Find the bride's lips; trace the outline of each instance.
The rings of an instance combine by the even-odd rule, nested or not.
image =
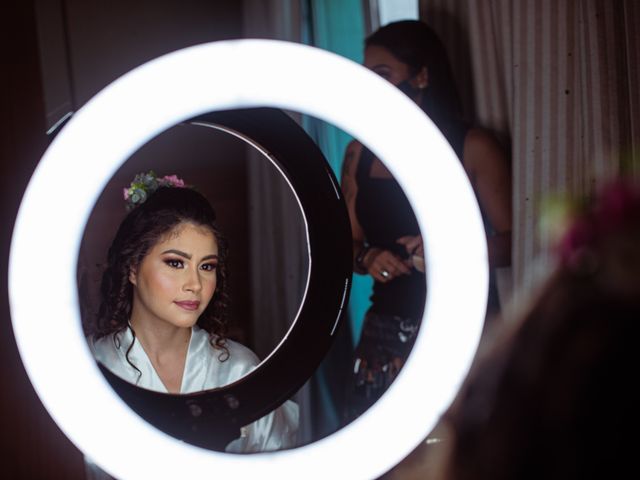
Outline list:
[[[186,310],[193,311],[197,310],[201,302],[197,301],[175,301],[174,303],[180,307]]]

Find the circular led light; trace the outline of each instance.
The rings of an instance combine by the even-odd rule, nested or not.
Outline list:
[[[328,52],[296,44],[263,40],[240,40],[204,44],[168,54],[131,71],[101,91],[78,112],[52,142],[33,175],[21,204],[12,239],[9,276],[11,313],[16,340],[28,374],[43,404],[66,435],[99,465],[118,478],[210,478],[212,472],[219,476],[281,478],[374,478],[393,466],[425,438],[455,395],[471,363],[482,331],[488,284],[487,254],[482,221],[474,194],[458,159],[440,132],[411,100],[365,68]],[[427,279],[429,292],[422,326],[411,354],[399,376],[380,401],[351,424],[321,441],[288,451],[239,456],[200,449],[162,433],[133,413],[108,385],[96,366],[83,336],[78,309],[75,269],[83,227],[102,188],[121,164],[144,143],[176,123],[208,111],[266,106],[304,112],[336,125],[366,144],[390,169],[407,194],[423,232],[428,265]]]

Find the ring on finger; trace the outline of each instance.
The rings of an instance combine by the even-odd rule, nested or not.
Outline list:
[[[390,273],[386,270],[385,271],[384,269],[380,271],[381,276],[387,279],[390,277]]]

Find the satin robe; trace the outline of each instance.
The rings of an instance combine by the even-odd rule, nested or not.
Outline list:
[[[195,325],[192,330],[180,391],[184,394],[221,387],[237,380],[255,368],[260,361],[252,351],[240,344],[228,339],[226,345],[229,351],[229,358],[223,362],[219,358],[221,351],[213,348],[209,342],[209,334]],[[115,335],[108,335],[90,343],[95,358],[117,376],[140,387],[164,393],[168,392],[139,341],[135,341],[128,355],[131,365],[127,360],[126,353],[133,340],[132,332],[128,328]],[[288,401],[276,410],[241,429],[241,436],[226,447],[226,452],[245,453],[271,451],[295,446],[296,435],[299,421],[299,411],[296,403]],[[136,365],[138,372],[131,364]]]

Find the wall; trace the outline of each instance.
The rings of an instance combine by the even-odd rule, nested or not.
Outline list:
[[[1,235],[3,274],[0,281],[0,383],[3,387],[0,403],[2,464],[0,474],[4,478],[84,478],[84,467],[81,455],[57,428],[38,400],[20,362],[10,323],[6,279],[6,268],[12,227],[21,197],[32,171],[47,145],[46,129],[68,108],[77,108],[104,86],[136,65],[164,53],[201,42],[241,36],[242,18],[242,3],[231,0],[205,1],[168,1],[106,2],[71,0],[54,2],[27,2],[15,0],[4,6],[1,22],[3,70],[0,87],[2,115],[1,144],[1,208],[5,226]],[[220,201],[226,211],[242,211],[241,215],[226,214],[225,221],[236,237],[242,237],[246,220],[246,195],[243,191],[244,166],[242,162],[225,162],[230,176],[238,187],[215,188],[216,177],[207,183],[211,191],[220,194]],[[49,46],[51,55],[40,62],[40,45]],[[37,26],[44,22],[48,27],[39,42]],[[227,159],[233,158],[238,151],[236,146],[229,146]],[[40,252],[46,269],[46,257],[55,252]],[[49,85],[45,98],[43,84]],[[59,321],[53,311],[51,321]]]

